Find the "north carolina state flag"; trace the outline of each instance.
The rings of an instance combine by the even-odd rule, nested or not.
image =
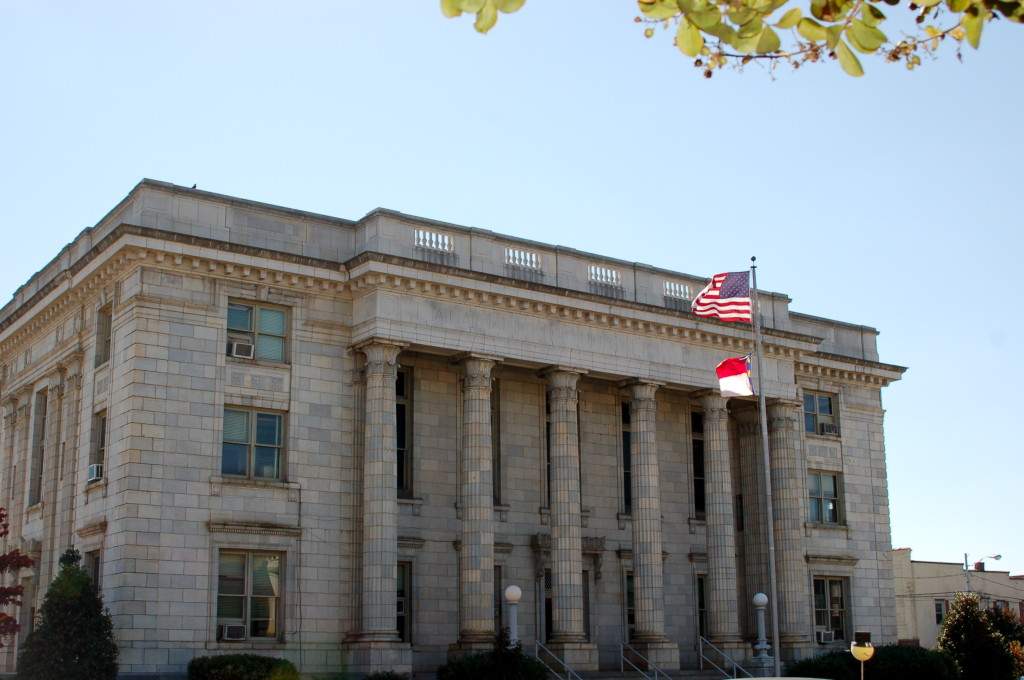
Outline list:
[[[750,355],[743,357],[726,359],[716,367],[716,372],[719,379],[721,396],[725,397],[740,396],[750,396],[754,394],[750,377]]]

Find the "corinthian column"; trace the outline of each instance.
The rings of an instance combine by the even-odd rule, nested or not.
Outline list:
[[[463,376],[462,449],[460,463],[460,504],[462,520],[461,548],[459,553],[460,573],[460,637],[453,653],[489,650],[494,644],[494,577],[493,492],[491,407],[491,371],[497,359],[475,355],[465,355],[459,358]]]
[[[660,384],[646,381],[635,381],[629,384],[631,395],[630,411],[632,472],[631,477],[632,499],[633,563],[635,601],[635,629],[633,641],[639,652],[661,669],[679,669],[678,646],[669,642],[665,634],[665,620],[663,590],[664,576],[663,570],[660,495],[660,480],[656,426],[656,392]]]
[[[717,643],[737,642],[741,639],[738,616],[735,525],[728,425],[727,400],[718,394],[706,393],[701,399],[703,409],[708,567],[707,579],[708,633],[710,639]]]
[[[396,397],[397,359],[402,346],[380,342],[372,342],[359,348],[366,356],[364,467],[363,479],[362,614],[361,639],[398,642],[396,626],[397,512],[397,487]]]
[[[800,440],[801,410],[798,403],[775,401],[767,405],[771,456],[771,471],[773,490],[773,518],[777,560],[778,604],[780,635],[784,642],[806,642],[809,634],[807,576],[803,540],[807,495],[807,472]]]
[[[577,411],[578,401],[577,384],[583,372],[577,369],[554,367],[542,372],[549,385],[550,421],[551,546],[552,586],[552,624],[551,647],[575,670],[597,670],[596,645],[587,644],[583,621],[582,546],[580,514],[581,506]]]

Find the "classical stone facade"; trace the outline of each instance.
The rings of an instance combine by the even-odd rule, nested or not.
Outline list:
[[[755,634],[754,593],[769,592],[764,473],[755,399],[718,397],[715,365],[754,350],[751,326],[694,317],[687,302],[709,274],[743,265],[710,257],[701,278],[379,209],[354,222],[144,180],[96,226],[81,233],[0,310],[1,499],[13,521],[5,546],[30,552],[38,564],[19,576],[29,591],[18,616],[28,625],[62,551],[75,545],[98,578],[115,622],[124,674],[131,677],[181,674],[192,656],[248,650],[287,657],[307,673],[431,670],[450,656],[486,648],[508,618],[501,592],[512,583],[522,588],[518,633],[529,651],[538,643],[579,670],[618,667],[621,641],[663,669],[697,667],[699,635],[742,660],[751,657]],[[854,630],[870,630],[878,643],[896,641],[881,390],[905,369],[878,362],[873,328],[789,312],[787,295],[761,292],[782,657],[789,660],[846,644]],[[0,652],[3,671],[14,668],[16,643]]]

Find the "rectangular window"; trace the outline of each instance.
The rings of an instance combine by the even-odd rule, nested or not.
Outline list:
[[[707,617],[706,586],[707,576],[697,576],[697,618],[698,630],[700,637],[707,637]]]
[[[101,584],[102,570],[101,551],[98,550],[86,552],[83,566],[86,570],[99,590]]]
[[[398,562],[396,576],[396,592],[397,596],[396,613],[396,629],[402,642],[411,642],[412,615],[411,610],[412,594],[411,585],[411,562]]]
[[[494,587],[493,591],[494,619],[494,631],[499,632],[505,627],[503,614],[505,601],[504,596],[504,588],[502,574],[502,565],[495,565],[493,569]]]
[[[628,639],[632,641],[635,631],[636,624],[635,613],[635,584],[633,572],[630,571],[625,574],[625,608]]]
[[[399,369],[397,373],[396,386],[396,432],[397,492],[399,498],[411,498],[413,493],[412,482],[412,406],[411,402],[412,386],[412,378],[410,369]]]
[[[111,355],[112,333],[112,305],[103,306],[97,313],[96,322],[96,343],[94,367],[99,367],[108,362]]]
[[[632,507],[632,465],[631,436],[631,412],[629,403],[621,403],[621,429],[622,451],[622,471],[624,510],[626,514],[631,513]]]
[[[104,464],[106,456],[106,445],[107,414],[105,410],[94,415],[93,420],[93,444],[90,459],[90,465],[100,465]]]
[[[281,554],[243,551],[221,551],[219,558],[217,617],[219,639],[277,638],[281,630],[281,608],[283,585],[283,560]],[[225,634],[225,628],[244,626],[245,635],[238,635],[238,630]]]
[[[222,457],[222,474],[260,479],[282,480],[283,447],[283,414],[231,408],[226,407],[224,413]]]
[[[839,486],[840,482],[839,475],[831,473],[815,471],[808,471],[809,510],[809,521],[814,523],[835,524],[840,524],[839,499]]]
[[[500,505],[502,498],[501,451],[500,428],[500,400],[498,379],[493,379],[490,397],[491,439],[491,450],[493,501],[494,505]]]
[[[705,466],[703,424],[703,413],[694,410],[691,414],[691,435],[692,453],[694,518],[701,519],[706,519],[706,489]]]
[[[815,620],[815,631],[832,631],[834,641],[846,640],[846,597],[847,581],[842,578],[813,578],[813,585]]]
[[[828,395],[810,392],[804,392],[804,412],[805,432],[822,435],[839,435],[838,423],[833,406],[833,398]]]
[[[551,406],[550,393],[545,391],[545,438],[544,442],[545,462],[545,480],[546,506],[550,508],[552,494],[551,489],[552,485],[551,468],[551,437],[552,433],[551,422]]]
[[[934,603],[935,623],[940,626],[948,609],[948,601],[943,599],[935,599]]]
[[[33,412],[34,418],[34,423],[32,445],[28,505],[33,506],[41,501],[41,495],[43,471],[47,426],[47,406],[48,392],[44,390],[36,393]]]
[[[286,310],[262,305],[230,302],[228,308],[227,328],[229,345],[228,351],[231,357],[281,362],[285,361],[285,346],[287,322]]]

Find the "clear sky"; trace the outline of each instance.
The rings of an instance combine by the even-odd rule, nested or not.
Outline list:
[[[99,0],[95,2],[0,0],[0,232],[2,236],[1,303],[84,228],[93,225],[144,177],[355,220],[377,206],[704,276],[745,268],[756,254],[760,288],[789,294],[792,310],[877,327],[882,362],[910,367],[902,380],[883,390],[894,547],[912,547],[914,559],[955,562],[1001,552],[1003,560],[987,567],[1024,574],[1019,368],[1012,344],[1023,336],[1020,297],[1024,28],[1004,21],[986,27],[980,52],[965,48],[961,64],[950,45],[916,72],[864,56],[865,78],[850,78],[834,63],[780,72],[775,81],[758,65],[705,80],[663,32],[644,40],[633,1],[533,0],[481,37],[466,18],[445,20],[436,1]]]

